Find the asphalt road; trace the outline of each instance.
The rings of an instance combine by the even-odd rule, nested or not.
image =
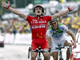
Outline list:
[[[4,48],[0,47],[0,60],[31,60],[29,59],[28,58],[28,51],[29,45],[5,45],[5,47]],[[63,50],[63,56],[64,60],[67,60],[65,59],[66,57],[66,52],[65,54],[66,50]],[[52,58],[52,56],[50,60],[54,60]]]

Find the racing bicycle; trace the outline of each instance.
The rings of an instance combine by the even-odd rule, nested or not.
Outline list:
[[[61,44],[58,44],[58,46],[59,47],[53,48],[50,50],[59,49],[59,53],[58,51],[59,55],[59,60],[63,60],[62,56],[62,52],[61,49],[65,48],[69,48],[70,52],[70,55],[72,51],[72,47],[70,46],[61,46]]]
[[[41,47],[40,47],[35,50],[31,50],[31,47],[29,47],[28,52],[28,58],[30,58],[30,52],[38,52],[37,56],[37,60],[42,60],[41,55],[42,52],[49,52],[49,58],[50,60],[50,56],[51,48],[48,49],[50,50],[42,50]]]

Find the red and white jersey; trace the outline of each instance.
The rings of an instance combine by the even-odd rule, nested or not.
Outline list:
[[[38,16],[33,17],[29,15],[28,16],[26,20],[28,21],[28,22],[31,28],[32,34],[32,39],[44,38],[45,40],[46,36],[46,33],[48,21],[51,21],[51,16],[46,16],[42,17],[44,16],[40,17],[36,17]]]

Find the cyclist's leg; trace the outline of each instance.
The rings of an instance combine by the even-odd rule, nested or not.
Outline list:
[[[41,48],[45,50],[45,49],[48,50],[49,48],[47,41],[44,39],[44,42],[41,46]],[[49,60],[49,52],[45,52],[43,53],[44,59],[45,60]]]
[[[38,49],[38,47],[35,42],[35,40],[33,40],[31,46],[31,50],[36,50],[37,47]],[[31,60],[35,60],[37,56],[37,52],[31,52]]]
[[[37,52],[31,52],[31,60],[36,60],[37,54]]]
[[[68,60],[70,57],[70,51],[68,47],[66,54],[68,55],[66,55],[67,59]],[[66,40],[64,44],[64,46],[68,46],[72,44],[70,43]]]
[[[58,55],[59,49],[55,49],[51,50],[52,53],[51,54],[54,60],[58,60]],[[51,44],[51,48],[55,48],[59,46],[57,45],[62,43],[59,43],[64,41],[53,39],[53,42]]]
[[[49,60],[49,52],[44,52],[43,55],[44,56],[44,60]]]
[[[59,50],[57,49],[55,49],[51,51],[52,53],[51,54],[54,60],[58,60],[58,54]],[[51,44],[51,48],[55,48],[58,47],[57,43],[56,42],[52,42]]]
[[[57,51],[53,51],[55,52],[51,52],[53,53],[51,54],[54,59],[54,60],[58,60],[58,52]]]

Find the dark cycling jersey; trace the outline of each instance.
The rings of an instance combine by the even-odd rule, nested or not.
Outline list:
[[[36,17],[38,16],[33,17],[28,15],[27,19],[26,19],[28,22],[31,28],[32,34],[32,39],[44,38],[45,40],[46,36],[46,33],[48,21],[51,21],[51,16],[46,16],[42,17],[44,16],[40,17]]]

